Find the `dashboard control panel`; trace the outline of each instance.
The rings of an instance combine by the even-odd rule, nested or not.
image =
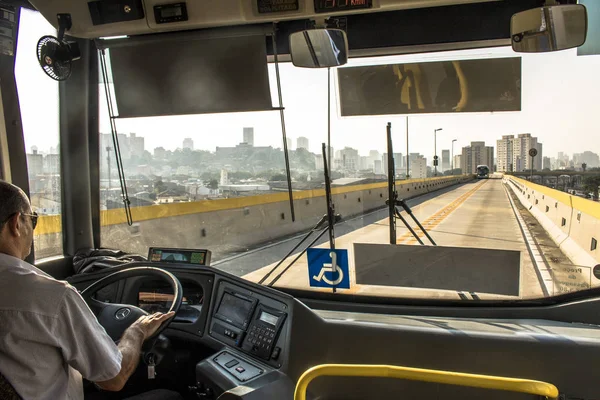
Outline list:
[[[249,291],[225,281],[220,281],[218,286],[215,304],[211,318],[209,335],[233,347],[241,348],[241,351],[275,364],[283,345],[278,343],[287,317],[287,310],[284,303],[261,294]]]
[[[232,375],[238,380],[244,382],[249,380],[261,374],[263,374],[264,370],[246,361],[241,359],[226,351],[225,351],[213,358],[213,361]]]
[[[264,359],[269,360],[271,356],[278,334],[287,314],[270,308],[260,304],[254,314],[254,317],[250,325],[242,347],[243,349]]]

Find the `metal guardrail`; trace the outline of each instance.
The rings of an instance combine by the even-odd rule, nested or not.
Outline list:
[[[379,365],[328,364],[323,364],[311,368],[302,374],[296,386],[294,400],[306,400],[307,389],[312,380],[318,377],[325,376],[376,377],[383,377],[462,386],[515,392],[542,396],[552,399],[558,398],[559,394],[557,387],[549,383],[534,380],[474,374],[437,370],[414,368],[401,366]]]

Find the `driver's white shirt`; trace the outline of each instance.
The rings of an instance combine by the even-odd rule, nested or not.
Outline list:
[[[0,371],[16,390],[23,399],[83,399],[82,377],[94,382],[112,379],[120,372],[122,355],[77,291],[66,282],[55,280],[34,266],[19,259],[0,253]]]

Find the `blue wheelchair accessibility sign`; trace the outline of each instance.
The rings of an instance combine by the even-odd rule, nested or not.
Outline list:
[[[309,248],[307,251],[309,279],[309,283],[311,287],[321,287],[330,288],[334,286],[337,288],[350,289],[350,283],[348,257],[348,252],[346,249],[334,250],[323,248]]]

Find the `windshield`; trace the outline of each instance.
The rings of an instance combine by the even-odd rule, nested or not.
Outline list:
[[[328,136],[328,69],[298,69],[290,63],[280,63],[281,84],[294,202],[294,219],[290,210],[280,114],[276,108],[272,111],[115,119],[133,223],[127,224],[104,88],[100,86],[100,194],[102,246],[147,255],[150,247],[205,249],[212,251],[211,265],[254,282],[304,290],[369,296],[475,300],[514,300],[540,298],[596,287],[596,218],[600,218],[598,199],[600,138],[593,133],[596,94],[600,91],[599,57],[578,57],[576,49],[546,54],[517,55],[508,47],[351,59],[346,66],[331,70],[331,171],[332,202],[340,220],[334,226],[335,255],[327,232],[323,148]],[[388,174],[395,175],[396,205],[393,217],[395,232],[390,229]],[[268,64],[271,99],[278,99],[275,66]],[[389,159],[385,126],[391,122],[392,155]]]

